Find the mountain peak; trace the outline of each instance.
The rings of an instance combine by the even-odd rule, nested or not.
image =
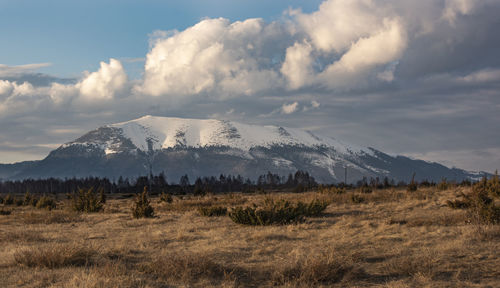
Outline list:
[[[157,150],[172,148],[180,146],[197,148],[206,147],[228,147],[248,151],[254,147],[293,146],[316,147],[321,146],[329,147],[343,153],[352,152],[370,151],[353,145],[348,145],[331,138],[318,136],[309,131],[299,129],[268,125],[264,126],[245,124],[233,121],[210,119],[199,119],[153,116],[147,115],[137,119],[105,126],[110,128],[119,129],[123,137],[130,140],[139,150],[147,151],[151,148]],[[113,149],[106,148],[109,153],[113,153]]]

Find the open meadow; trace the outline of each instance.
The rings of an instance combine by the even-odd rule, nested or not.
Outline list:
[[[109,195],[100,213],[76,213],[69,209],[71,201],[58,194],[57,207],[51,211],[28,206],[0,205],[4,215],[0,215],[0,287],[296,287],[500,287],[500,226],[472,223],[467,210],[449,208],[446,201],[455,199],[461,193],[470,193],[470,187],[455,186],[444,191],[430,186],[409,193],[406,188],[376,189],[369,194],[352,189],[341,193],[324,189],[300,193],[284,192],[243,194],[239,193],[199,196],[173,196],[170,203],[159,200],[159,196],[150,197],[155,216],[151,218],[133,219],[131,211],[135,200],[128,195]],[[202,217],[199,207],[219,206],[229,208],[251,206],[281,199],[293,202],[319,200],[329,204],[319,216],[306,217],[295,223],[283,225],[238,225],[228,216]]]

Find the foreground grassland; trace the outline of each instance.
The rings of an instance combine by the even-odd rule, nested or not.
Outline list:
[[[246,194],[215,195],[199,197],[173,197],[173,203],[160,202],[154,196],[151,200],[156,218],[133,219],[131,209],[133,202],[132,198],[123,199],[119,196],[109,197],[101,213],[77,214],[68,209],[69,203],[60,198],[57,208],[51,211],[25,206],[8,206],[11,215],[0,215],[0,287],[267,287],[271,286],[304,287],[500,287],[500,225],[482,226],[468,224],[466,210],[448,208],[445,202],[470,189],[461,187],[440,191],[431,187],[412,192],[396,189],[376,190],[368,194],[349,191],[343,194],[311,192],[304,193]],[[321,216],[306,218],[304,222],[289,225],[247,226],[236,224],[227,216],[215,217],[201,216],[199,208],[215,205],[225,207],[248,206],[269,201],[269,197],[294,201],[327,200],[331,203]]]

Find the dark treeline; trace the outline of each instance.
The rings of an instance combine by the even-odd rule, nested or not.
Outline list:
[[[89,177],[85,178],[58,179],[54,178],[34,180],[30,179],[0,182],[0,194],[22,194],[28,192],[34,194],[66,194],[73,193],[80,188],[93,188],[97,190],[102,190],[106,193],[137,193],[143,191],[144,187],[148,187],[148,191],[154,194],[166,193],[173,194],[195,194],[199,195],[211,193],[246,192],[257,192],[267,190],[284,190],[298,192],[303,192],[318,187],[317,181],[307,172],[299,171],[284,177],[270,172],[258,177],[256,182],[241,176],[225,175],[197,178],[192,182],[187,175],[182,176],[177,183],[168,183],[164,173],[153,176],[141,176],[136,179],[130,179],[121,177],[116,181],[111,181],[106,178]],[[347,184],[341,183],[326,185],[322,185],[322,187],[334,186],[347,188],[364,187],[370,187],[376,189],[381,189],[395,187],[404,187],[408,183],[401,181],[397,183],[392,179],[387,178],[381,179],[377,178],[364,178],[354,184]],[[428,187],[439,185],[425,180],[414,184],[420,187]],[[472,183],[468,179],[456,184],[468,186]],[[446,182],[446,178],[441,181]]]
[[[137,193],[142,191],[146,186],[152,194],[168,193],[173,194],[197,194],[216,193],[239,192],[252,192],[273,189],[277,190],[286,189],[294,189],[298,192],[306,191],[318,186],[315,180],[308,172],[298,171],[294,174],[290,174],[284,177],[269,172],[258,177],[257,181],[246,179],[239,175],[235,176],[231,175],[221,175],[218,177],[210,177],[196,178],[192,183],[187,175],[182,176],[177,183],[168,183],[166,178],[163,173],[153,176],[141,176],[136,179],[130,179],[121,177],[116,181],[111,181],[106,178],[89,177],[85,178],[58,179],[54,178],[33,180],[35,179],[30,179],[0,182],[0,193],[5,194],[22,194],[28,192],[34,194],[57,194],[61,193],[66,194],[73,193],[80,188],[90,188],[101,189],[106,193]]]

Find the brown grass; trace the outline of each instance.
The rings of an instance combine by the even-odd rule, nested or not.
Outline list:
[[[114,197],[106,202],[103,213],[77,214],[68,211],[64,203],[58,203],[57,209],[52,211],[39,210],[32,207],[8,207],[12,214],[0,216],[0,287],[348,287],[500,287],[500,225],[482,226],[482,233],[478,235],[475,225],[467,224],[467,211],[448,208],[445,203],[468,188],[454,188],[442,191],[432,188],[420,188],[412,193],[403,188],[382,190],[361,194],[357,191],[347,191],[342,194],[323,192],[259,194],[212,195],[201,197],[175,196],[172,203],[159,203],[157,198],[150,199],[157,217],[148,219],[133,219],[131,214],[132,198]],[[229,208],[264,203],[270,199],[309,202],[315,199],[325,200],[331,203],[320,217],[306,218],[306,222],[280,226],[249,227],[235,224],[227,217],[202,217],[197,210],[198,207],[220,206]],[[351,198],[353,194],[364,196],[364,203],[352,203]]]
[[[78,222],[82,220],[80,214],[69,211],[60,210],[56,211],[51,211],[47,212],[39,211],[31,211],[18,215],[19,219],[25,224],[46,224],[69,223]]]
[[[96,255],[97,251],[91,248],[72,243],[68,244],[54,244],[40,247],[38,246],[27,248],[22,248],[14,253],[13,257],[16,264],[30,267],[47,268],[51,269],[72,266],[87,266],[92,264],[92,257]]]

